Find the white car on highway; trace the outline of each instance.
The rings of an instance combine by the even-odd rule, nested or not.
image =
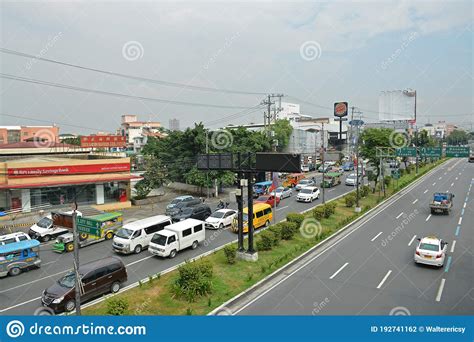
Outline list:
[[[302,188],[298,194],[296,200],[302,202],[311,202],[314,200],[319,198],[320,192],[319,188],[312,186],[308,186],[303,188]]]
[[[441,267],[443,267],[446,256],[447,247],[447,243],[440,239],[435,236],[429,236],[417,240],[419,241],[415,251],[414,258],[415,263],[423,264]]]
[[[315,182],[311,179],[301,179],[298,184],[295,186],[295,190],[298,191],[305,187],[310,186],[314,186],[315,184]]]
[[[230,209],[219,209],[210,215],[205,221],[205,228],[208,229],[222,229],[227,226],[231,225],[231,224],[233,220],[236,216],[237,215],[237,211]]]
[[[292,189],[288,187],[278,187],[278,188],[270,194],[275,195],[279,198],[282,199],[286,198],[291,197],[292,193]]]

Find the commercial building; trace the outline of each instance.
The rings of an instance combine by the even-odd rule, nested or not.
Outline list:
[[[162,127],[160,122],[156,122],[148,121],[146,122],[142,121],[138,121],[137,115],[122,115],[121,127],[119,128],[117,134],[127,137],[127,143],[129,147],[133,147],[136,138],[142,137],[146,134],[160,133],[161,127]]]
[[[55,126],[0,126],[0,144],[8,144],[21,142],[28,141],[36,141],[45,143],[50,142],[59,142],[59,127]]]
[[[0,162],[0,210],[20,210],[24,212],[29,212],[38,208],[45,208],[57,206],[65,206],[75,201],[80,205],[92,205],[99,209],[117,209],[131,206],[130,197],[131,190],[130,185],[131,180],[139,177],[130,174],[130,158],[114,158],[91,154],[83,155],[69,154],[65,156],[56,155],[52,156],[4,157]]]
[[[174,118],[169,120],[169,130],[174,131],[179,131],[180,129],[180,121],[177,119]]]

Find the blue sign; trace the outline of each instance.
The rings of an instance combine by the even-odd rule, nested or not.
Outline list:
[[[354,126],[360,126],[364,125],[364,121],[363,120],[355,119],[350,121],[349,120],[349,125]]]

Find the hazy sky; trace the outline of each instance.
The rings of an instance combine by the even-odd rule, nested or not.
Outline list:
[[[377,118],[378,96],[381,90],[412,88],[418,91],[418,122],[445,120],[469,126],[473,120],[473,3],[469,1],[358,1],[308,2],[237,2],[227,1],[201,2],[94,2],[47,2],[1,1],[1,47],[47,58],[104,70],[190,85],[231,89],[242,91],[282,93],[322,106],[318,107],[302,104],[302,113],[315,116],[332,116],[330,108],[335,101],[345,100],[362,109],[367,120],[372,121]],[[197,121],[210,122],[215,128],[231,123],[261,122],[263,115],[261,110],[219,121],[215,120],[243,110],[235,108],[210,108],[169,104],[135,99],[126,99],[54,88],[43,85],[0,79],[0,113],[42,119],[61,126],[61,132],[91,133],[95,130],[113,131],[118,127],[121,114],[136,114],[143,120],[160,121],[167,128],[169,118],[178,118],[183,128]],[[263,96],[214,93],[177,88],[120,78],[0,53],[2,73],[79,87],[160,99],[241,107],[254,107],[262,101]],[[41,123],[1,115],[0,125],[35,124]],[[288,96],[284,101],[297,102]]]

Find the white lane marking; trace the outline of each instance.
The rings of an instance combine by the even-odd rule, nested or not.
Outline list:
[[[439,177],[439,180],[443,179],[442,178],[442,177],[443,176]]]
[[[37,297],[32,299],[15,305],[4,309],[1,309],[0,312],[1,313],[15,308],[29,303],[37,300],[41,299],[41,297]]]
[[[455,180],[458,180],[458,177],[456,177]]]
[[[400,218],[403,214],[403,212],[401,212],[396,218],[396,219]]]
[[[332,279],[345,268],[348,264],[348,262],[347,262],[342,266],[331,276],[330,277],[329,279]]]
[[[439,302],[441,299],[442,294],[444,287],[445,283],[445,279],[443,279],[445,278],[441,279],[440,288],[439,286],[438,292],[436,298],[436,302]]]
[[[389,270],[382,280],[377,287],[377,289],[380,289],[384,283],[390,275],[392,272],[392,270]]]
[[[462,221],[462,219],[464,218],[460,217],[458,223],[458,225],[461,225]]]
[[[372,242],[379,237],[382,233],[383,232],[379,232],[378,234],[371,239],[371,243]]]
[[[430,219],[431,215],[432,214],[429,214],[425,221],[428,221]]]
[[[427,188],[424,192],[424,194],[428,192],[428,190]]]
[[[431,185],[434,186],[436,185],[436,182],[435,182]]]
[[[412,244],[415,239],[417,235],[414,235],[408,244],[409,247],[411,244]]]
[[[447,172],[445,172],[444,175],[447,175]]]
[[[277,211],[288,208],[288,206],[283,206],[285,207],[277,208],[276,211]]]
[[[154,257],[154,255],[150,255],[150,256],[137,260],[126,265],[127,267],[135,264],[140,262]]]
[[[463,208],[466,208],[467,202],[465,202],[463,206]]]
[[[0,291],[0,294],[13,290],[19,288],[35,283],[52,277],[65,273],[69,271],[69,269],[62,271],[54,274],[37,279],[30,282],[24,283],[7,289]]]
[[[452,187],[454,185],[454,181],[453,184],[452,182],[450,186]]]
[[[415,204],[418,200],[419,199],[415,199],[412,203],[413,204]]]
[[[453,240],[452,245],[450,251],[450,253],[453,253],[455,248],[456,242],[456,240]]]

